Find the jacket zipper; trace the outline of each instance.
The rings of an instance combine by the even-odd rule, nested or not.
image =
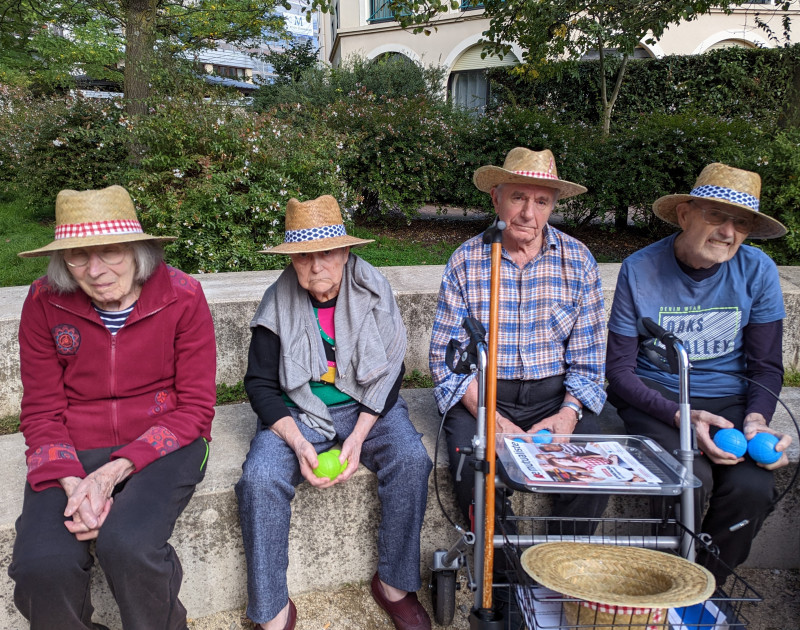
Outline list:
[[[111,346],[110,350],[111,354],[110,361],[111,365],[110,374],[111,414],[113,436],[114,440],[113,444],[120,444],[118,425],[118,403],[116,397],[116,336],[111,334]]]

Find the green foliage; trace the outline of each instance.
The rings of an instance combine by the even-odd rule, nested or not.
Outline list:
[[[800,387],[800,371],[791,368],[785,370],[783,382],[783,387]]]
[[[765,49],[731,48],[711,51],[702,55],[668,56],[660,59],[632,60],[628,65],[624,85],[615,108],[615,118],[618,126],[624,128],[641,117],[656,113],[670,114],[700,112],[725,118],[740,117],[750,119],[763,129],[775,124],[779,117],[790,118],[797,110],[798,88],[793,85],[794,78],[800,70],[800,44],[787,48]],[[584,61],[577,64],[568,64],[548,77],[535,77],[527,66],[491,69],[492,90],[497,105],[512,104],[557,112],[561,120],[572,119],[593,125],[600,122],[598,71],[598,61]]]
[[[22,90],[5,90],[6,99],[0,99],[6,105],[0,112],[0,160],[4,166],[4,173],[0,177],[0,184],[5,181],[5,188],[25,197],[44,217],[53,217],[54,199],[59,190],[67,188],[74,189],[99,188],[124,181],[125,158],[127,154],[127,121],[118,102],[90,100],[71,96],[47,98],[34,97]]]
[[[338,137],[318,125],[295,124],[296,112],[288,108],[278,116],[271,114],[254,114],[237,107],[185,101],[175,98],[156,103],[151,115],[134,130],[137,140],[150,149],[133,175],[130,190],[140,207],[143,226],[157,233],[178,236],[178,241],[165,247],[170,261],[187,272],[210,272],[273,268],[280,263],[272,256],[263,256],[258,251],[282,241],[284,211],[289,198],[309,199],[324,194],[334,194],[346,212],[352,196],[340,178],[337,151]]]
[[[653,201],[664,194],[690,190],[697,175],[706,164],[719,161],[745,168],[751,168],[752,150],[760,141],[760,134],[753,126],[742,120],[726,121],[698,114],[694,115],[655,115],[643,118],[634,126],[606,138],[593,129],[586,129],[572,138],[564,155],[564,169],[570,177],[586,186],[590,192],[568,200],[562,205],[565,219],[578,224],[586,224],[597,219],[608,222],[620,211],[627,217],[629,208],[634,209],[634,221],[657,228],[662,227],[650,211]],[[574,125],[566,128],[576,130]]]
[[[311,67],[301,72],[298,78],[290,83],[285,82],[263,85],[254,98],[254,107],[259,110],[266,110],[278,105],[299,103],[316,110],[347,99],[349,95],[364,89],[375,96],[379,101],[405,97],[410,98],[425,96],[433,102],[441,101],[441,90],[445,72],[439,67],[417,64],[400,55],[371,61],[359,56],[351,56],[339,68],[321,67]]]
[[[446,187],[448,174],[441,166],[455,155],[456,142],[451,122],[455,115],[442,100],[440,94],[442,71],[437,68],[427,68],[397,57],[370,62],[356,56],[339,69],[318,68],[306,71],[300,80],[289,85],[264,85],[253,103],[258,110],[284,105],[273,114],[281,118],[286,111],[299,112],[293,119],[295,124],[322,125],[340,138],[337,157],[348,186],[358,193],[358,213],[369,216],[377,216],[398,210],[412,217],[420,206],[439,196]],[[287,104],[295,104],[297,108],[286,108]]]
[[[411,242],[402,242],[396,239],[384,236],[376,235],[367,228],[359,227],[354,227],[351,232],[356,237],[366,239],[372,239],[376,241],[354,250],[359,256],[374,266],[404,266],[427,265],[445,265],[450,256],[461,243],[453,241],[442,241],[433,245]]]
[[[10,435],[19,432],[19,416],[6,416],[1,418],[0,419],[0,435]]]
[[[217,384],[216,389],[216,404],[219,405],[240,403],[248,400],[243,381],[240,381],[232,385],[221,383]]]
[[[277,76],[275,85],[286,85],[299,80],[302,74],[307,70],[316,67],[318,59],[317,57],[318,49],[315,49],[312,39],[301,41],[292,40],[284,43],[283,48],[275,50],[270,48],[269,52],[263,55],[263,59],[272,66],[274,72]]]
[[[692,20],[715,9],[729,13],[733,5],[743,4],[746,0],[727,0],[720,2],[705,0],[665,0],[658,2],[643,2],[639,0],[555,0],[546,2],[527,0],[483,0],[484,16],[489,17],[489,26],[481,41],[490,54],[506,55],[512,52],[512,44],[516,44],[524,51],[523,59],[530,64],[533,75],[550,74],[554,68],[567,68],[565,63],[554,65],[553,61],[559,59],[578,60],[590,51],[598,53],[597,82],[601,89],[597,95],[601,113],[601,126],[605,134],[609,133],[611,117],[622,83],[628,60],[641,40],[656,41],[671,24]],[[433,16],[459,6],[455,0],[388,0],[387,4],[403,27],[429,33]],[[331,0],[312,0],[312,8],[330,9]]]
[[[347,138],[347,149],[341,153],[342,168],[350,186],[360,192],[359,212],[370,217],[398,210],[408,216],[414,216],[419,207],[435,196],[444,184],[442,165],[456,153],[455,136],[451,133],[448,112],[444,106],[430,102],[425,96],[389,98],[382,101],[362,86],[346,99],[333,104],[321,117],[329,127]]]
[[[147,113],[137,105],[150,93],[159,65],[152,61],[160,55],[170,55],[176,58],[189,58],[188,53],[215,46],[218,41],[251,46],[255,43],[272,41],[284,34],[284,20],[273,11],[278,2],[288,8],[288,3],[277,0],[155,0],[137,3],[124,0],[88,0],[64,3],[51,0],[19,0],[4,7],[0,21],[0,79],[7,77],[17,83],[36,84],[47,90],[74,86],[77,74],[85,74],[95,79],[106,78],[123,83],[121,64],[124,58],[124,86],[128,107],[135,101],[134,112]]]
[[[21,258],[16,255],[20,252],[35,249],[51,241],[53,237],[53,228],[51,224],[44,224],[36,219],[34,210],[21,199],[15,200],[5,195],[0,194],[0,254],[0,286],[21,286],[30,284],[35,278],[44,275],[49,258],[45,257]]]
[[[424,373],[414,368],[410,373],[405,373],[403,380],[403,387],[408,388],[432,388],[434,385],[433,380],[430,374]]]
[[[769,142],[762,144],[761,151],[756,157],[758,164],[756,169],[762,174],[762,210],[771,216],[780,220],[788,229],[788,234],[780,239],[760,242],[759,245],[780,265],[795,265],[800,261],[800,128],[795,127],[777,133]]]

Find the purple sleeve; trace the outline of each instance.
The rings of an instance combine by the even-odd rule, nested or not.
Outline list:
[[[748,324],[743,330],[744,351],[746,358],[746,375],[775,394],[780,394],[783,377],[782,348],[783,324],[782,320],[778,320],[761,324],[753,323]],[[776,399],[762,388],[756,385],[749,384],[748,391],[747,413],[755,412],[763,415],[767,422],[771,421],[776,405]]]
[[[245,389],[253,409],[258,416],[263,428],[268,428],[278,420],[290,415],[289,411],[282,396],[279,381],[280,339],[275,333],[261,326],[253,328],[249,351],[248,366],[244,379]]]
[[[607,344],[606,367],[606,373],[609,391],[628,405],[637,409],[669,425],[674,427],[674,418],[679,408],[677,403],[667,399],[658,392],[646,386],[635,372],[639,343],[638,337],[630,337],[609,331]]]

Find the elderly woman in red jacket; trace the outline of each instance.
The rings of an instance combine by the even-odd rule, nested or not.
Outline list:
[[[209,309],[198,281],[164,263],[160,241],[172,239],[144,234],[126,189],[114,186],[96,191],[60,191],[56,201],[56,234],[53,243],[19,256],[51,256],[46,276],[34,281],[23,307],[19,335],[23,392],[20,427],[26,441],[27,481],[22,514],[16,524],[17,535],[9,573],[15,582],[14,603],[35,629],[94,629],[90,596],[91,541],[95,540],[95,554],[118,605],[125,630],[185,630],[186,612],[178,597],[182,576],[180,563],[169,541],[174,525],[204,475],[215,401],[215,337]]]

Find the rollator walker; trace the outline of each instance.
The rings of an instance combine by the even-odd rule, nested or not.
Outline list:
[[[668,552],[694,562],[698,547],[714,561],[716,551],[707,535],[695,536],[695,490],[701,483],[692,473],[696,447],[690,418],[688,354],[681,340],[649,319],[638,321],[640,335],[660,342],[652,345],[663,356],[671,371],[679,375],[680,445],[676,460],[651,440],[635,436],[589,435],[553,436],[573,443],[600,439],[615,440],[627,446],[663,479],[664,483],[642,487],[602,487],[602,494],[633,494],[676,498],[676,519],[587,518],[595,533],[581,536],[564,526],[582,520],[551,517],[529,517],[495,513],[495,492],[587,492],[587,486],[524,483],[514,470],[503,444],[514,436],[496,435],[495,424],[496,398],[497,353],[501,247],[503,222],[499,220],[484,233],[484,243],[491,243],[490,315],[488,341],[482,323],[467,317],[462,324],[470,338],[465,348],[454,338],[447,349],[447,363],[455,373],[475,373],[478,380],[478,404],[477,427],[471,445],[464,445],[458,468],[459,476],[467,455],[474,455],[475,482],[472,532],[452,522],[460,536],[452,547],[434,552],[430,585],[435,623],[448,627],[454,619],[459,570],[466,569],[466,586],[475,594],[469,617],[469,630],[502,630],[507,620],[494,604],[493,592],[508,588],[505,603],[514,597],[528,628],[655,628],[649,624],[600,625],[599,620],[580,617],[577,624],[568,624],[563,613],[543,620],[537,616],[536,585],[519,562],[521,551],[546,542],[574,542],[648,548]],[[744,628],[747,624],[740,611],[744,603],[761,601],[761,597],[741,578],[733,573],[724,590],[719,584],[710,600],[725,615],[727,629]],[[508,580],[496,584],[493,579],[495,548],[503,552]],[[718,628],[716,622],[680,620],[679,628]],[[576,601],[564,595],[556,601],[563,604]]]

